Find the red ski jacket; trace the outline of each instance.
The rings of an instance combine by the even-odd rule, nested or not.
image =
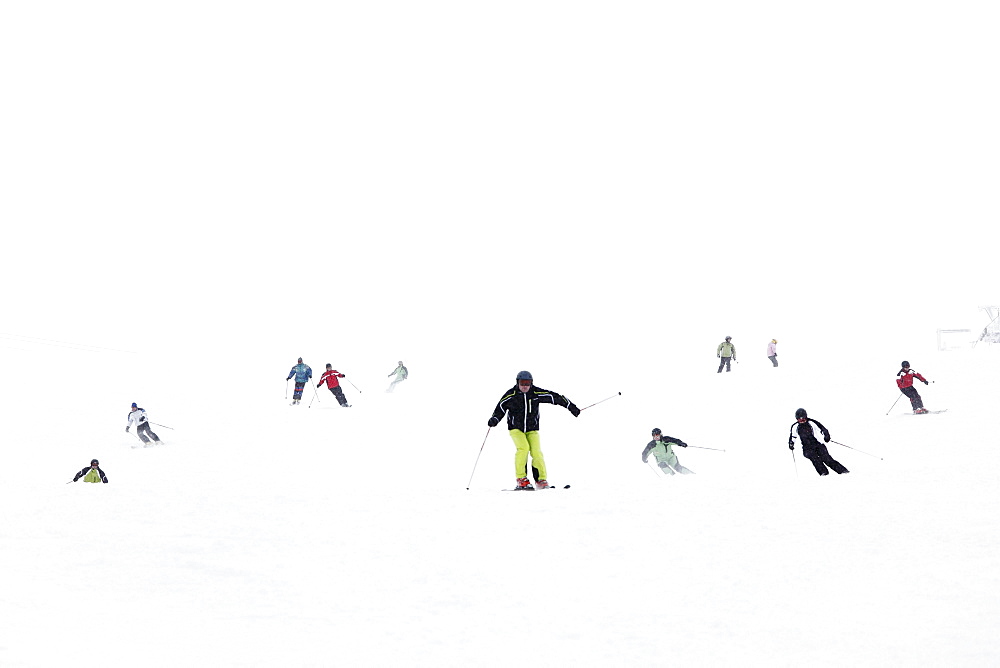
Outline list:
[[[346,376],[336,370],[328,370],[321,376],[320,381],[317,387],[320,387],[325,380],[329,388],[339,387],[339,382],[338,378],[342,378]]]
[[[929,382],[919,373],[911,369],[906,370],[901,370],[897,375],[897,384],[900,389],[906,388],[912,386],[915,378],[925,383]]]

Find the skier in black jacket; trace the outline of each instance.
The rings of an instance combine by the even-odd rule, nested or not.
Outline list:
[[[536,487],[542,489],[549,487],[547,480],[547,471],[540,445],[539,426],[540,419],[539,405],[545,403],[565,406],[575,417],[580,415],[580,410],[567,398],[554,392],[534,386],[531,374],[524,370],[516,375],[517,384],[503,395],[488,422],[489,427],[497,426],[506,412],[509,432],[516,448],[515,459],[515,474],[517,478],[517,490],[533,490],[527,475],[527,459],[530,451]]]
[[[832,458],[826,445],[831,439],[830,432],[817,420],[809,418],[805,409],[800,408],[795,411],[796,422],[791,425],[788,443],[789,449],[794,451],[794,444],[796,439],[801,439],[803,456],[811,461],[819,475],[823,476],[829,473],[827,465],[839,474],[848,473],[848,469]],[[819,441],[810,422],[820,429],[824,442]]]

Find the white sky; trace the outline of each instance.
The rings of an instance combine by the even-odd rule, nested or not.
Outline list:
[[[164,345],[211,346],[235,332],[248,350],[283,348],[290,359],[316,348],[385,350],[388,361],[423,351],[480,356],[500,345],[522,356],[556,341],[587,351],[604,338],[656,323],[667,325],[676,346],[715,345],[725,334],[756,345],[773,337],[866,340],[883,324],[905,327],[929,341],[936,327],[982,326],[977,306],[997,300],[988,236],[995,225],[998,141],[997,10],[989,3],[856,2],[805,8],[799,3],[508,2],[202,3],[8,3],[0,16],[3,149],[0,164],[7,235],[1,267],[8,332],[44,337],[51,327],[72,321],[81,341],[146,351]],[[526,326],[533,335],[523,346],[509,340]]]

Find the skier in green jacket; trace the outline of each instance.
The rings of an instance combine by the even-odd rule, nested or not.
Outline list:
[[[724,366],[727,372],[731,372],[730,361],[735,359],[735,347],[731,342],[731,336],[726,336],[724,342],[720,343],[717,349],[717,357],[720,358],[720,364],[717,373],[721,373]]]
[[[397,368],[386,377],[395,377],[386,392],[388,393],[392,393],[398,383],[408,378],[408,371],[401,360],[400,362],[399,360]]]
[[[97,482],[108,483],[108,480],[104,472],[100,468],[98,459],[93,459],[88,467],[86,467],[76,474],[72,482],[76,482],[82,477],[84,482],[99,483]]]
[[[690,474],[694,472],[679,464],[679,460],[673,450],[673,446],[688,447],[682,440],[669,436],[663,436],[660,428],[653,428],[652,433],[653,440],[648,443],[642,453],[642,461],[646,463],[650,454],[652,453],[659,467],[665,474],[672,475],[677,473]]]

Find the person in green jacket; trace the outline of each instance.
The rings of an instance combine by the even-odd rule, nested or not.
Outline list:
[[[408,378],[408,371],[401,360],[400,362],[399,360],[397,368],[386,377],[395,377],[386,392],[388,393],[392,393],[396,385],[400,382]]]
[[[653,428],[652,433],[653,440],[648,443],[642,453],[642,462],[647,463],[649,454],[653,454],[658,466],[665,474],[672,475],[677,473],[690,474],[694,472],[679,464],[679,460],[673,450],[673,446],[688,447],[682,440],[669,436],[663,436],[660,428]]]
[[[720,364],[717,373],[721,373],[724,366],[727,372],[731,372],[730,361],[735,359],[735,347],[731,342],[731,336],[726,336],[724,342],[720,343],[717,349],[717,357],[720,358]]]
[[[100,482],[104,483],[108,483],[108,480],[104,472],[100,468],[98,459],[93,459],[88,467],[86,467],[76,474],[72,482],[76,482],[82,477],[85,482],[96,483]]]

